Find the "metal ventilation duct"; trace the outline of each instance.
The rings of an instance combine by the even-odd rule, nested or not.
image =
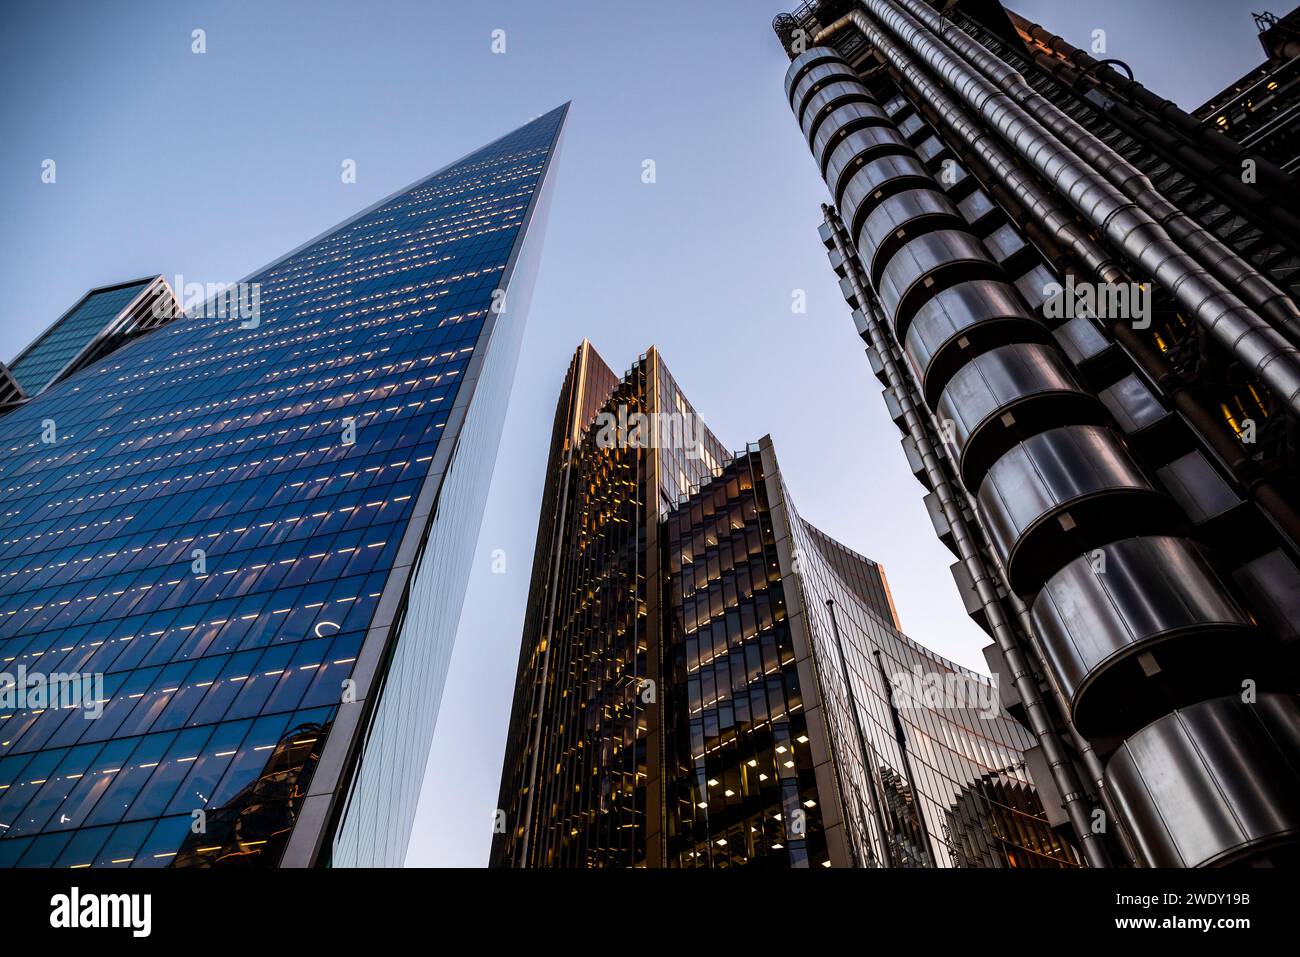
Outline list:
[[[1198,867],[1230,864],[1248,858],[1255,860],[1297,840],[1300,823],[1300,697],[1263,693],[1256,704],[1244,703],[1239,695],[1218,698],[1170,713],[1132,735],[1108,762],[1104,778],[1126,829],[1132,835],[1143,864],[1150,867]]]

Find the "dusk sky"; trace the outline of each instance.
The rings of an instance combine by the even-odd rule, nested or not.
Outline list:
[[[140,2],[68,4],[7,2],[0,16],[0,109],[7,143],[0,160],[1,281],[9,303],[0,332],[0,360],[8,361],[89,288],[159,273],[198,282],[234,282],[379,199],[567,100],[572,101],[539,278],[408,861],[409,865],[485,865],[530,572],[543,470],[555,401],[570,354],[584,336],[620,372],[653,343],[718,438],[736,449],[770,432],[796,506],[806,519],[885,567],[904,629],[916,640],[967,666],[983,669],[984,634],[966,618],[947,570],[953,557],[937,542],[816,231],[826,191],[781,92],[787,60],[769,25],[783,7],[747,0],[642,3],[514,2]],[[1085,48],[1097,28],[1106,31],[1107,56],[1125,60],[1146,85],[1190,109],[1263,59],[1250,14],[1257,0],[1018,0],[1011,8]],[[341,183],[340,163],[356,160],[357,183]],[[45,159],[57,162],[57,183],[40,182]],[[193,30],[205,30],[207,53],[191,53]],[[796,289],[807,293],[807,314],[791,312]],[[645,159],[655,160],[657,182],[641,182]],[[492,31],[505,30],[506,51],[492,53]],[[491,572],[496,549],[506,552],[506,574]]]

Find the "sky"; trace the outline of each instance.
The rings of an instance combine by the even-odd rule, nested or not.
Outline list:
[[[905,632],[954,661],[983,670],[984,634],[966,617],[947,570],[953,558],[936,539],[816,231],[827,192],[781,92],[787,61],[769,25],[783,7],[766,0],[445,3],[438,0],[195,2],[7,0],[0,7],[0,207],[1,361],[8,361],[89,288],[159,273],[202,282],[234,282],[388,194],[565,101],[572,100],[538,281],[408,858],[408,866],[484,866],[490,842],[554,403],[571,353],[584,336],[621,373],[653,343],[719,439],[737,449],[769,432],[796,505],[806,520],[884,565]],[[1125,60],[1148,87],[1191,109],[1263,59],[1250,13],[1262,0],[1021,0],[1010,7],[1084,48],[1104,29],[1108,56]],[[339,169],[347,158],[356,161],[356,183],[342,184]],[[46,159],[55,160],[56,182],[40,181]],[[206,53],[192,53],[194,30],[204,30]],[[655,161],[655,183],[641,181],[646,159]],[[493,53],[493,31],[504,31],[505,52]],[[505,573],[492,572],[496,550],[505,552]],[[800,289],[808,311],[791,310]]]

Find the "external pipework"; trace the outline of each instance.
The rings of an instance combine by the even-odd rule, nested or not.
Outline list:
[[[938,85],[932,82],[916,62],[885,34],[868,22],[865,31],[868,40],[897,71],[917,97],[930,105],[948,130],[975,155],[1043,226],[1055,239],[1072,252],[1094,274],[1104,282],[1117,283],[1124,281],[1124,274],[1111,256],[1087,233],[1010,153],[959,104]]]
[[[1228,289],[1239,291],[1246,303],[1278,329],[1294,345],[1300,342],[1300,308],[1276,285],[1210,232],[1166,199],[1139,170],[1031,87],[1023,76],[965,32],[947,25],[923,0],[866,0],[868,7],[893,9],[908,26],[930,31],[939,45],[960,58],[1022,107],[1040,126],[1039,133],[1049,139],[1055,136],[1131,200]],[[916,20],[911,20],[898,6],[905,8]]]
[[[1075,380],[1068,362],[940,186],[846,62],[831,48],[817,47],[795,58],[786,79],[787,96],[844,219],[826,209],[831,238],[863,318],[859,326],[878,354],[905,424],[1007,664],[1089,862],[1105,859],[1076,776],[962,508],[957,488],[973,490],[996,564],[1013,601],[1032,623],[1026,634],[1054,688],[1061,689],[1072,735],[1103,742],[1136,739],[1180,709],[1211,707],[1247,729],[1258,716],[1212,705],[1248,681],[1267,675],[1272,646],[1227,591],[1206,554],[1186,537],[1186,517],[1139,469],[1097,398]],[[1145,864],[1159,858],[1145,849],[1182,837],[1193,816],[1158,823],[1138,812],[1133,798],[1115,805]],[[1156,780],[1179,755],[1120,745],[1128,760],[1123,775],[1102,774],[1109,795],[1113,781]],[[1199,864],[1252,853],[1281,838],[1263,821],[1237,831],[1253,844],[1248,848],[1219,848],[1191,861]],[[1203,775],[1184,768],[1197,809],[1221,814],[1224,799],[1209,770]],[[958,485],[950,481],[926,425],[933,413],[950,425]],[[915,399],[893,342],[913,366],[921,388]],[[1089,754],[1088,771],[1097,778],[1098,755]]]
[[[1290,209],[1292,197],[1259,190],[1258,182],[1263,179],[1265,158],[1252,156],[1237,162],[1225,162],[1201,140],[1187,138],[1187,131],[1164,126],[1137,107],[1118,98],[1108,102],[1106,114],[1120,129],[1141,138],[1159,154],[1165,154],[1231,202],[1240,214],[1259,221],[1275,232],[1289,238],[1300,236],[1300,220]],[[1034,46],[1030,50],[1030,58],[1062,87],[1073,90],[1081,97],[1093,73],[1079,70],[1076,65]],[[1248,185],[1246,174],[1247,169],[1256,178]],[[1245,154],[1246,150],[1238,146],[1237,151]]]
[[[1257,181],[1285,201],[1294,202],[1295,181],[1269,159],[1252,153],[1214,127],[1203,124],[1172,101],[1155,94],[1133,78],[1120,75],[1107,62],[1098,60],[1040,25],[1027,20],[1008,9],[1008,15],[1013,25],[1023,35],[1061,56],[1063,62],[1071,64],[1081,73],[1093,78],[1108,90],[1126,99],[1161,123],[1167,124],[1236,166],[1249,159],[1256,164]]]
[[[1029,174],[991,134],[937,84],[887,35],[868,23],[866,37],[893,68],[918,100],[927,104],[949,132],[1013,194],[1029,216],[1076,257],[1089,273],[1104,283],[1119,284],[1129,279],[1107,251],[1079,226],[1056,199]],[[1265,478],[1244,452],[1240,442],[1226,432],[1223,421],[1216,421],[1193,394],[1185,389],[1171,389],[1170,400],[1196,424],[1221,460],[1227,463],[1243,486],[1294,543],[1300,544],[1300,516],[1272,480]],[[1167,377],[1167,367],[1129,330],[1117,318],[1111,330],[1155,381]]]
[[[1090,134],[1072,138],[1080,145],[1068,149],[1006,93],[968,64],[956,51],[888,0],[863,0],[879,22],[941,78],[1093,225],[1145,272],[1154,277],[1192,317],[1266,385],[1295,415],[1300,415],[1300,350],[1247,306],[1170,237],[1159,223],[1081,157],[1105,164],[1109,148],[1090,149]],[[1283,309],[1282,301],[1262,291],[1267,280],[1233,254],[1220,256],[1222,244],[1211,235],[1212,242],[1198,241],[1195,249],[1213,258],[1217,269],[1235,262],[1244,267],[1242,287]],[[1014,71],[961,31],[951,27],[945,31],[959,48],[977,47],[984,53],[981,62],[994,60],[1030,94],[1026,100],[1041,99]],[[878,25],[859,8],[817,34],[817,42],[852,24],[867,34]],[[1067,136],[1073,123],[1045,100],[1041,101],[1061,118],[1060,133]],[[1126,182],[1143,184],[1146,178],[1135,172]],[[1171,222],[1181,222],[1186,216],[1175,209]]]
[[[922,414],[913,398],[887,337],[886,319],[874,294],[864,286],[854,268],[845,270],[859,302],[871,343],[884,365],[890,388],[903,411],[907,433],[915,444],[944,515],[953,533],[955,547],[979,598],[994,638],[1006,661],[1015,688],[1024,705],[1028,724],[1044,753],[1065,810],[1080,841],[1082,852],[1091,867],[1109,867],[1109,857],[1098,836],[1091,831],[1091,812],[1073,766],[1057,734],[1054,723],[1038,687],[1035,672],[1026,659],[999,598],[995,583],[967,524],[963,511],[922,419]],[[838,253],[850,264],[854,255],[839,216],[829,206],[823,210]]]

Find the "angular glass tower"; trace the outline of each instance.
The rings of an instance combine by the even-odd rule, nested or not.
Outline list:
[[[0,712],[0,864],[11,866],[292,866],[402,863],[516,363],[566,104],[366,210],[248,278],[261,291],[259,316],[202,315],[176,319],[55,384],[0,420],[0,667],[10,678]],[[99,691],[85,707],[35,707],[22,682],[75,673]]]
[[[1050,826],[1028,777],[1025,752],[1033,738],[1002,710],[992,682],[941,658],[900,632],[882,569],[802,520],[792,505],[769,438],[732,456],[702,424],[654,348],[620,380],[584,341],[570,366],[557,411],[490,862],[497,867],[1069,867],[1078,859]]]

